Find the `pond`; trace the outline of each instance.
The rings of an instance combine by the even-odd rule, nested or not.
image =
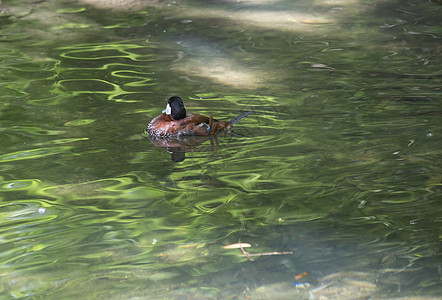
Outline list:
[[[353,299],[411,297],[437,297],[442,295],[441,224],[441,65],[441,1],[353,0],[239,0],[112,1],[100,0],[56,1],[4,0],[0,18],[0,299],[24,298],[49,299]],[[170,96],[181,96],[188,110],[228,121],[243,112],[252,111],[231,132],[203,139],[190,139],[178,144],[152,139],[144,132],[149,121],[162,112]],[[225,245],[242,244],[241,248],[227,249]]]

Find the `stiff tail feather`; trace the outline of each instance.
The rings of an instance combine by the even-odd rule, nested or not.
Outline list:
[[[248,112],[243,113],[239,115],[234,118],[229,122],[231,126],[232,125],[238,123],[241,119],[245,117],[251,113],[252,113],[252,111],[248,111]]]

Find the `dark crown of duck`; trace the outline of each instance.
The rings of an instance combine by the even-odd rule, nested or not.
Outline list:
[[[168,114],[172,115],[172,116],[175,120],[179,120],[185,118],[186,116],[186,109],[181,98],[176,96],[169,98],[168,103],[166,107],[165,113]]]

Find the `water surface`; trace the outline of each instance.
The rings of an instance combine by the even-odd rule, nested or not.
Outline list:
[[[441,123],[440,72],[441,6],[437,1],[166,1],[37,1],[5,1],[0,20],[0,163],[0,298],[84,299],[121,298],[187,299],[198,298],[283,299],[433,297],[441,296],[441,188],[440,141]],[[153,144],[144,132],[147,122],[159,114],[173,94],[183,97],[188,110],[228,120],[245,111],[254,111],[234,128],[236,133],[191,142],[189,147],[167,149]],[[279,255],[245,256],[240,249],[228,250],[221,247],[239,241],[253,246],[243,250],[250,253],[285,252]],[[294,277],[307,271],[305,278]]]

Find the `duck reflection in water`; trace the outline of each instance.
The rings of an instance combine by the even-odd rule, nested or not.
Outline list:
[[[190,136],[170,137],[166,137],[156,136],[149,134],[149,139],[155,146],[165,148],[171,155],[171,160],[175,162],[179,162],[184,161],[186,157],[185,154],[188,152],[198,152],[215,151],[219,145],[218,141],[216,136]],[[207,141],[210,141],[210,146],[206,147],[200,147],[200,145]]]
[[[201,144],[210,139],[212,151],[218,143],[216,139],[216,134],[229,132],[232,126],[251,113],[251,111],[241,114],[229,121],[219,121],[213,118],[211,113],[209,117],[194,113],[187,114],[185,107],[181,98],[174,96],[169,99],[166,108],[163,113],[152,120],[148,125],[146,130],[152,143],[157,146],[162,147],[166,147],[172,156],[172,160],[177,162],[185,160],[185,152],[193,152]]]

